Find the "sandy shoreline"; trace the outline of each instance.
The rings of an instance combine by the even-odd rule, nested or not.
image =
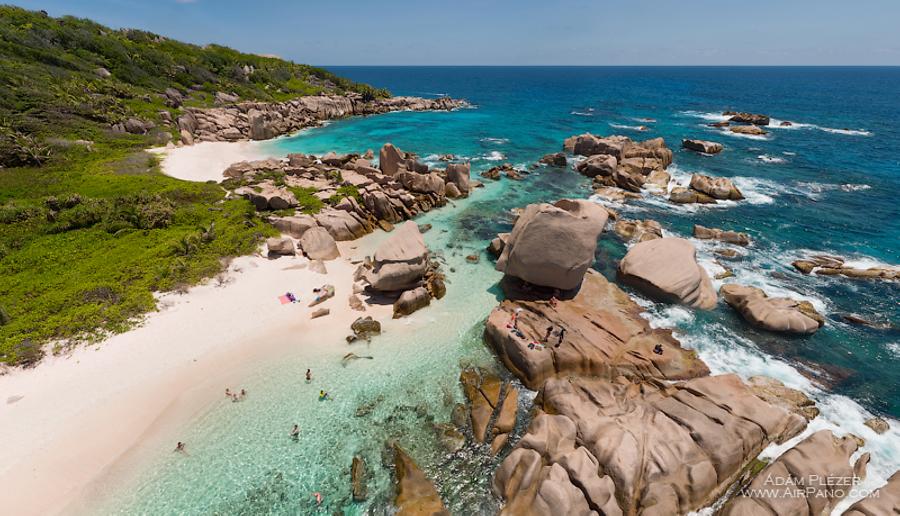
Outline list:
[[[286,353],[314,356],[343,353],[338,345],[349,332],[350,323],[362,314],[389,321],[391,305],[369,305],[365,313],[349,309],[348,298],[352,292],[354,263],[370,253],[381,237],[379,232],[355,241],[338,243],[343,257],[326,263],[326,276],[310,270],[306,257],[287,257],[271,260],[260,255],[237,257],[223,274],[183,294],[170,293],[160,296],[159,311],[148,315],[140,327],[92,346],[80,347],[66,356],[50,357],[31,370],[14,370],[0,377],[0,486],[0,508],[6,513],[23,515],[58,513],[84,506],[99,479],[130,469],[122,464],[141,462],[141,451],[156,445],[169,447],[177,429],[222,397],[224,386],[239,387],[243,374]],[[258,143],[203,144],[164,151],[163,170],[168,174],[184,179],[203,181],[211,179],[232,162],[263,156]],[[314,308],[330,308],[329,316],[310,320],[312,289],[326,284],[335,286],[335,297]],[[297,304],[281,305],[277,297],[290,290],[301,298]]]
[[[270,147],[272,141],[239,141],[237,142],[202,142],[189,146],[170,148],[161,147],[147,150],[161,157],[161,168],[165,174],[180,179],[199,182],[214,181],[218,182],[223,179],[222,173],[227,167],[236,162],[263,159],[271,156]]]

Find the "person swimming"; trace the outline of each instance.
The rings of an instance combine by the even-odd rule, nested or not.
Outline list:
[[[184,442],[178,441],[176,447],[174,451],[184,453],[185,451],[185,444]]]
[[[323,390],[320,390],[319,399],[321,401],[328,399],[329,395],[328,393]]]
[[[292,428],[290,432],[290,437],[294,440],[298,440],[300,431],[299,426],[299,425],[295,423]]]

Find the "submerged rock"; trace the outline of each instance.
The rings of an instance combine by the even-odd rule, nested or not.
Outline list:
[[[355,502],[361,502],[366,500],[367,496],[367,491],[366,478],[367,476],[365,460],[359,455],[353,457],[351,468],[352,497]]]
[[[435,488],[433,483],[429,480],[408,454],[399,445],[393,444],[395,472],[397,481],[394,503],[397,508],[397,516],[450,516]]]
[[[747,135],[754,135],[759,136],[768,134],[766,131],[757,126],[753,125],[739,125],[735,126],[733,125],[728,128],[733,133]]]
[[[689,241],[679,238],[663,238],[641,242],[632,247],[621,261],[618,268],[618,278],[623,282],[632,286],[658,301],[682,303],[696,308],[711,309],[715,307],[717,298],[711,282],[704,268],[696,262],[696,249]]]
[[[565,199],[553,204],[534,204],[527,206],[517,221],[497,262],[496,269],[532,284],[564,290],[576,288],[580,284],[585,272],[593,262],[598,238],[605,226],[608,216],[606,210],[594,203],[584,200],[569,200]]]
[[[802,334],[812,334],[824,325],[824,319],[808,301],[802,301],[786,298],[770,298],[761,289],[735,284],[728,284],[721,287],[720,293],[725,301],[737,311],[746,320],[756,326],[769,331]]]
[[[749,234],[728,230],[724,230],[716,228],[709,228],[699,225],[694,225],[693,230],[693,237],[706,240],[716,240],[728,243],[742,246],[746,246],[750,244]]]

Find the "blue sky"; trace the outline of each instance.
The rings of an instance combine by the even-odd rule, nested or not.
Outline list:
[[[845,64],[866,65],[900,65],[900,33],[895,26],[900,18],[899,0],[756,0],[542,0],[368,1],[356,0],[20,0],[11,2],[32,9],[43,9],[55,16],[69,14],[91,18],[110,26],[140,28],[197,44],[216,43],[259,54],[273,54],[300,62],[324,65],[453,65],[523,65],[546,64],[569,65],[815,65]]]

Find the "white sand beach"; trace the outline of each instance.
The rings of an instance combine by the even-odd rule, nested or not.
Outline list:
[[[341,346],[354,319],[367,314],[381,320],[390,319],[391,305],[370,305],[364,313],[349,309],[348,298],[352,292],[354,266],[349,257],[361,258],[365,239],[341,244],[342,257],[326,263],[326,276],[310,270],[306,257],[284,257],[272,260],[258,255],[236,258],[225,274],[183,294],[172,293],[160,296],[161,311],[149,315],[142,326],[96,345],[80,348],[68,355],[49,358],[33,369],[16,370],[0,377],[0,394],[2,401],[0,469],[0,506],[21,515],[57,513],[76,500],[86,487],[139,442],[189,417],[211,403],[220,401],[225,387],[239,388],[242,370],[268,358],[291,354],[343,353]],[[312,289],[327,284],[335,286],[335,296],[314,308],[306,307],[313,297]],[[301,298],[298,303],[281,305],[277,297],[289,290]],[[310,320],[310,312],[321,307],[330,309],[330,315]]]
[[[202,142],[188,146],[170,148],[162,147],[151,149],[147,152],[159,155],[162,161],[161,168],[166,175],[185,180],[202,182],[209,181],[219,181],[223,179],[222,173],[227,167],[235,162],[268,158],[272,154],[267,150],[271,142],[241,141],[239,142]]]
[[[148,315],[139,327],[96,344],[78,348],[62,356],[50,356],[32,369],[15,369],[0,377],[0,475],[0,513],[22,515],[55,514],[80,503],[90,485],[122,461],[135,459],[128,454],[140,443],[173,435],[173,430],[222,397],[226,386],[239,389],[243,372],[287,353],[309,355],[332,353],[339,360],[353,320],[368,314],[379,320],[390,320],[392,305],[368,305],[365,312],[351,310],[348,303],[357,262],[370,253],[385,234],[378,232],[356,241],[338,243],[342,256],[326,263],[327,275],[309,270],[309,260],[300,256],[269,259],[260,254],[236,258],[221,275],[184,293],[170,293],[159,296],[159,311]],[[165,173],[191,181],[212,179],[222,163],[254,158],[252,143],[212,144],[168,150],[163,165]],[[327,284],[335,286],[335,296],[312,309],[307,306],[314,296],[312,289]],[[289,291],[300,297],[298,303],[281,304],[278,298]],[[330,315],[310,320],[312,310],[328,307]]]

